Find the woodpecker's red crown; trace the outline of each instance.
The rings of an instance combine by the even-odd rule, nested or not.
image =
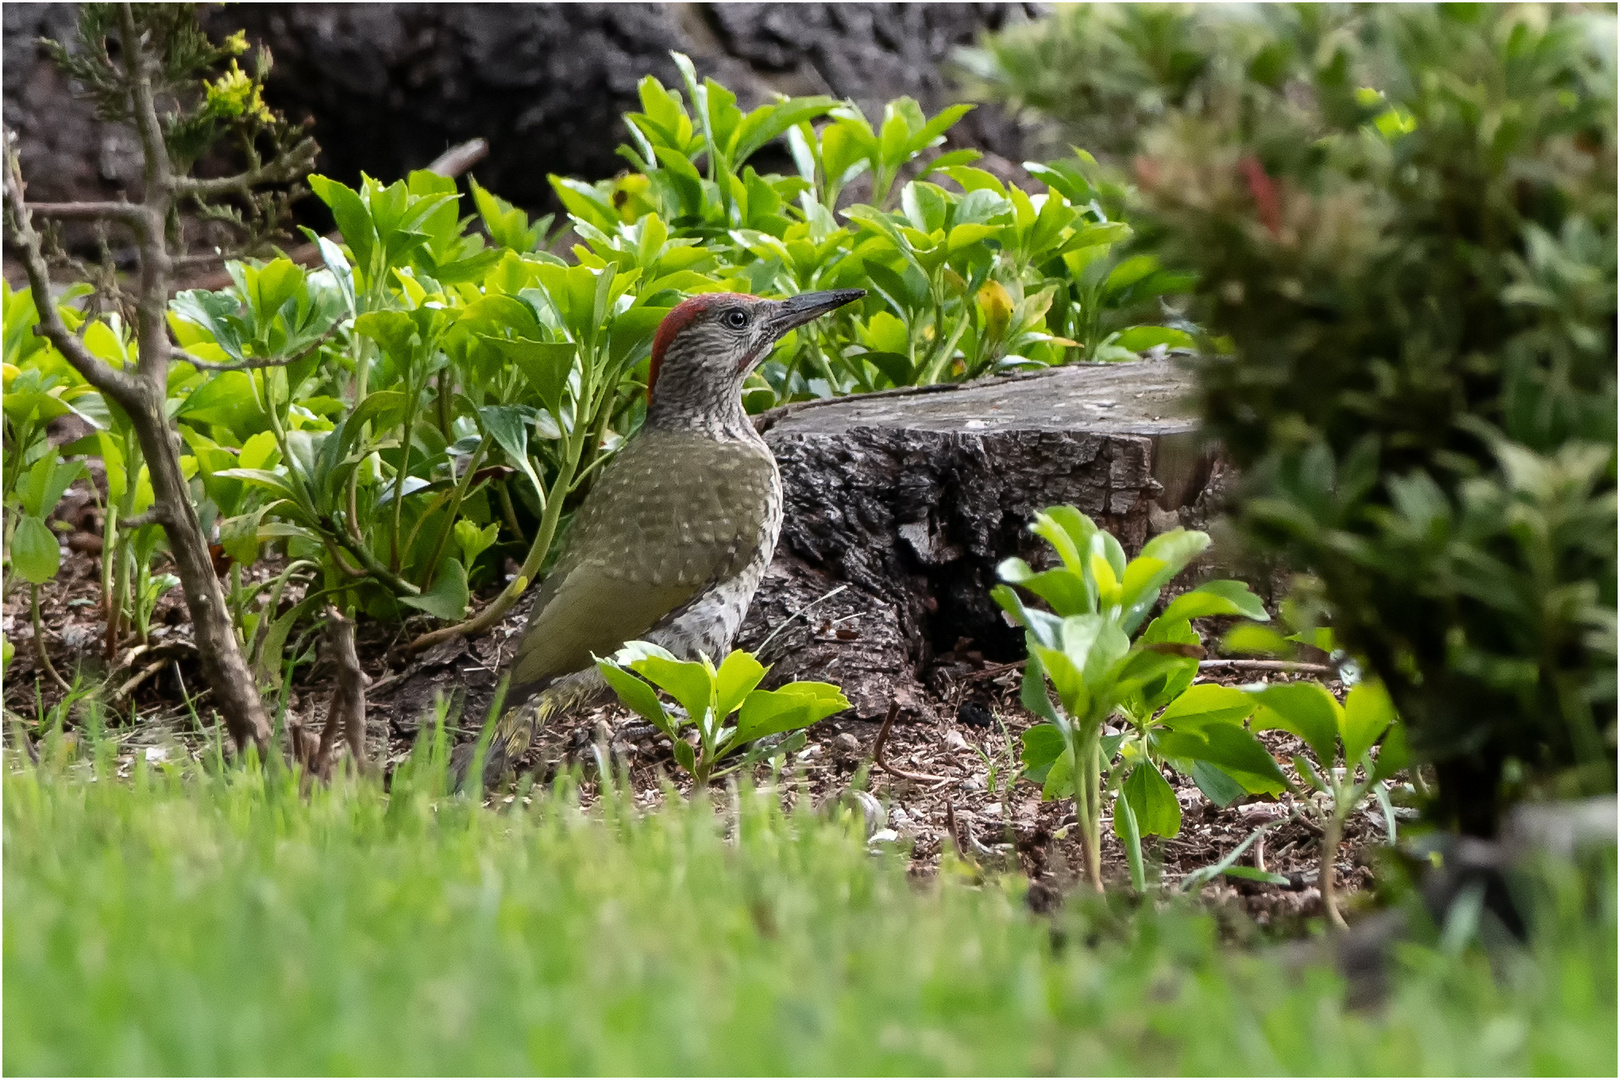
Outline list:
[[[743,377],[766,354],[773,343],[794,328],[865,295],[864,289],[846,289],[801,294],[779,302],[741,293],[709,293],[691,297],[673,308],[658,326],[652,346],[648,387],[651,400],[666,360],[678,353],[684,359],[683,369],[701,367],[709,372],[699,378],[726,382]]]

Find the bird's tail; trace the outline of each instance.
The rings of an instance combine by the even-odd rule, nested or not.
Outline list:
[[[572,708],[584,694],[569,680],[564,678],[523,703],[506,710],[488,731],[476,741],[458,746],[452,756],[451,763],[455,789],[464,789],[478,758],[482,752],[482,786],[486,791],[498,785],[530,747],[536,732],[558,714]]]

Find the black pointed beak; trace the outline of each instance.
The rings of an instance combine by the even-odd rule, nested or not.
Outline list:
[[[787,332],[820,316],[861,298],[866,295],[865,289],[841,289],[806,293],[779,302],[770,319],[769,325],[773,339],[779,338]]]

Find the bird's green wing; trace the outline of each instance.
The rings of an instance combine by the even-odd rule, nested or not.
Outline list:
[[[572,524],[565,552],[541,588],[512,667],[514,700],[535,692],[562,675],[589,667],[593,657],[610,655],[625,642],[643,637],[663,620],[692,602],[710,585],[738,573],[759,548],[775,485],[775,463],[764,448],[679,433],[644,431],[632,438],[604,468]]]

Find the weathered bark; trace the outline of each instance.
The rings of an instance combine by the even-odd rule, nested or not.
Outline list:
[[[774,632],[765,653],[777,662],[772,679],[823,678],[839,682],[862,718],[881,718],[893,700],[913,714],[924,699],[917,675],[935,655],[969,637],[988,659],[1011,659],[1021,655],[1022,640],[989,597],[998,562],[1014,554],[1041,564],[1047,552],[1026,528],[1035,511],[1057,504],[1076,504],[1135,552],[1150,535],[1184,523],[1199,524],[1219,459],[1197,434],[1184,400],[1189,382],[1171,361],[1072,366],[1022,378],[839,400],[765,415],[760,421],[783,474],[787,508],[779,549],[741,633],[739,645],[756,648]],[[843,589],[795,618],[795,613],[842,585]]]
[[[887,99],[909,94],[932,113],[958,99],[941,65],[953,48],[1034,9],[1025,4],[388,4],[274,3],[213,6],[199,13],[216,41],[239,29],[271,48],[275,61],[266,97],[293,118],[313,117],[322,172],[355,184],[361,171],[391,181],[455,144],[480,136],[491,140],[491,157],[476,170],[480,183],[522,206],[556,208],[547,173],[600,179],[626,168],[614,147],[626,138],[619,115],[638,109],[637,82],[648,73],[678,86],[671,48],[691,55],[701,74],[716,76],[750,108],[775,92],[852,97],[876,122]],[[38,183],[37,198],[64,201],[138,196],[141,146],[127,129],[97,120],[89,103],[77,99],[36,45],[38,37],[71,38],[74,16],[72,5],[16,3],[4,7],[4,110],[6,123],[20,133],[24,169]],[[996,107],[980,107],[952,131],[952,142],[1022,161],[1023,129]],[[90,229],[70,229],[69,243],[93,244]],[[302,205],[318,228],[322,212],[311,199]],[[780,152],[769,168],[791,172],[791,162]]]

